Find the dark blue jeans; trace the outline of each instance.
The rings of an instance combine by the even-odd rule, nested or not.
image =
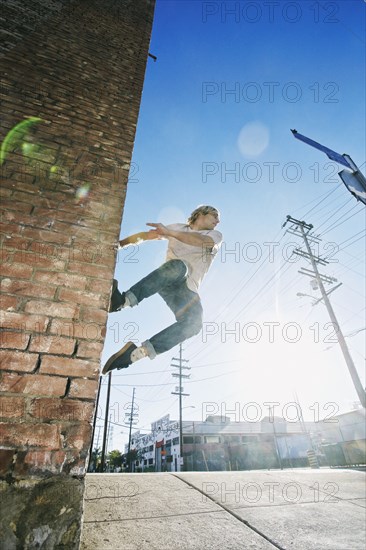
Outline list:
[[[143,343],[147,350],[151,359],[158,354],[165,352],[194,335],[198,334],[202,327],[202,319],[203,311],[199,295],[188,288],[186,282],[188,270],[186,264],[180,260],[169,260],[133,286],[126,293],[133,307],[144,299],[157,293],[162,297],[175,316],[176,322],[152,337]]]

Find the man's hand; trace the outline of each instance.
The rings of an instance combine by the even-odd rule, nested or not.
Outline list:
[[[144,236],[144,240],[150,240],[159,239],[161,238],[161,234],[155,229],[152,229],[144,233],[145,237]],[[149,225],[148,223],[147,225]]]
[[[152,222],[145,224],[147,225],[155,228],[156,229],[149,231],[157,234],[161,237],[166,237],[170,235],[170,232],[166,226],[160,223],[150,223]]]

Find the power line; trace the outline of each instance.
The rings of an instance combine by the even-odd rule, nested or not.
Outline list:
[[[364,229],[362,230],[348,238],[340,243],[339,244],[338,246],[341,246],[348,241],[357,236],[361,234],[361,233],[365,233],[366,235],[366,230]]]
[[[363,239],[364,237],[365,239],[365,235],[362,235],[362,236],[358,238],[350,243],[345,247],[341,248],[338,252],[345,250],[347,248],[356,242],[358,242],[358,241]]]
[[[302,209],[303,208],[305,208],[314,202],[319,199],[321,199],[314,207],[310,209],[307,213],[303,214],[304,218],[306,216],[311,212],[320,204],[339,188],[343,185],[341,183],[336,187],[331,190],[331,191],[321,195],[315,199],[304,205],[298,209],[293,213],[295,213]]]
[[[327,221],[327,217],[330,212],[332,212],[332,211],[334,207],[325,213],[324,213],[319,216],[319,213],[332,204],[337,201],[344,200],[344,196],[342,195],[343,196],[338,196],[334,197],[331,201],[327,202],[323,207],[319,209],[315,216],[315,219],[313,219],[313,224],[314,226],[320,224],[323,220]],[[346,204],[350,201],[348,199],[342,204]],[[305,218],[306,214],[305,215],[304,213],[303,218]]]
[[[254,277],[267,260],[269,258],[270,258],[271,251],[269,251],[268,256],[264,257],[262,261],[254,272],[249,278],[250,279],[246,280],[246,276],[244,277],[244,281],[242,282],[240,287],[238,290],[230,300],[225,306],[221,308],[221,311],[215,316],[214,321],[229,307],[242,291],[250,282]],[[277,232],[277,233],[272,242],[276,243],[276,239],[281,231],[282,231],[282,227],[281,230]],[[279,242],[281,242],[283,236],[282,236]],[[235,288],[234,291],[235,293]]]
[[[328,228],[321,234],[323,236],[329,232],[330,231],[335,229],[353,217],[364,210],[363,209],[362,207],[358,212],[356,212],[342,221],[340,221],[345,215],[353,210],[358,206],[360,206],[357,204],[345,213],[337,220],[333,223],[337,223],[338,221],[340,222],[336,225],[332,225]]]
[[[329,213],[333,211],[333,214],[329,217],[327,217],[325,221],[322,224],[318,225],[317,226],[317,232],[319,232],[320,228],[324,225],[334,216],[348,204],[352,201],[352,198],[348,198],[339,208],[334,211],[332,210],[334,209],[329,210],[325,215],[328,216]],[[352,210],[355,206],[355,205],[350,209]],[[320,233],[317,233],[317,235],[320,235]]]
[[[138,384],[118,384],[114,385],[117,387],[119,386],[134,387],[155,387],[166,386],[170,386],[175,383],[173,382],[169,382],[171,383],[157,384],[140,385]],[[239,372],[239,370],[235,370],[227,372],[226,372],[222,374],[202,379],[194,380],[185,383],[190,383],[190,384],[213,379],[220,377],[225,376],[234,372]]]

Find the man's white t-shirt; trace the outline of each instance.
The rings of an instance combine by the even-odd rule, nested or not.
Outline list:
[[[196,293],[215,256],[219,249],[222,239],[222,234],[216,230],[192,230],[187,224],[171,224],[166,227],[176,231],[188,232],[197,232],[211,237],[215,244],[212,248],[208,248],[204,245],[200,246],[194,246],[184,243],[173,237],[168,237],[169,244],[167,252],[166,261],[174,259],[179,259],[185,262],[188,268],[187,287]]]

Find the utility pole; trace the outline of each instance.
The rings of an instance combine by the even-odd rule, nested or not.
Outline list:
[[[95,448],[98,449],[99,447],[100,431],[101,427],[99,424],[98,429],[98,431],[97,440]]]
[[[184,378],[190,378],[190,375],[186,375],[182,374],[182,370],[190,370],[190,367],[181,365],[184,362],[188,363],[188,360],[182,359],[182,344],[180,344],[179,353],[179,358],[173,358],[174,361],[179,361],[179,365],[173,364],[170,365],[179,369],[179,373],[172,373],[173,377],[179,377],[179,386],[175,387],[175,392],[170,392],[174,395],[179,395],[179,431],[180,453],[180,465],[183,466],[183,438],[182,415],[182,396],[188,396],[191,394],[183,393],[182,380]]]
[[[113,427],[111,417],[112,419],[112,413],[110,413],[109,418],[109,423],[108,428],[107,437],[106,452],[110,446],[110,445],[113,440]]]
[[[131,442],[132,426],[134,418],[134,404],[135,392],[135,388],[133,388],[132,402],[130,415],[129,419],[130,423],[129,428],[129,432],[128,451],[128,457],[129,473],[131,473],[131,466],[132,464],[130,452],[131,450]]]
[[[322,275],[318,271],[317,263],[324,265],[328,263],[323,259],[314,256],[309,243],[308,234],[313,228],[312,224],[307,224],[303,221],[300,221],[287,215],[287,221],[283,224],[283,228],[288,222],[292,224],[292,228],[289,232],[294,235],[302,237],[306,247],[307,252],[300,250],[294,250],[295,253],[308,259],[311,263],[313,271],[303,269],[300,273],[316,279],[319,288],[333,326],[350,374],[355,388],[361,403],[364,408],[366,408],[366,393],[362,386],[361,382],[349,351],[343,334],[337,320],[332,306],[328,297],[328,294],[325,290],[323,281],[330,283],[337,282],[336,279]],[[296,232],[297,227],[300,229],[300,233]],[[293,229],[295,226],[295,232]]]
[[[110,372],[108,376],[108,383],[107,392],[106,407],[105,414],[104,427],[103,438],[102,453],[101,458],[100,471],[102,472],[104,471],[105,463],[106,441],[107,437],[108,425],[108,420],[109,408],[110,396],[111,386],[112,372]]]
[[[90,469],[92,460],[93,446],[95,435],[95,431],[98,413],[99,400],[102,382],[102,377],[100,377],[98,387],[97,397],[96,402],[94,415],[92,431],[91,444],[89,452],[88,470],[90,473]],[[99,437],[99,429],[98,434],[98,438],[97,447],[98,449]]]

